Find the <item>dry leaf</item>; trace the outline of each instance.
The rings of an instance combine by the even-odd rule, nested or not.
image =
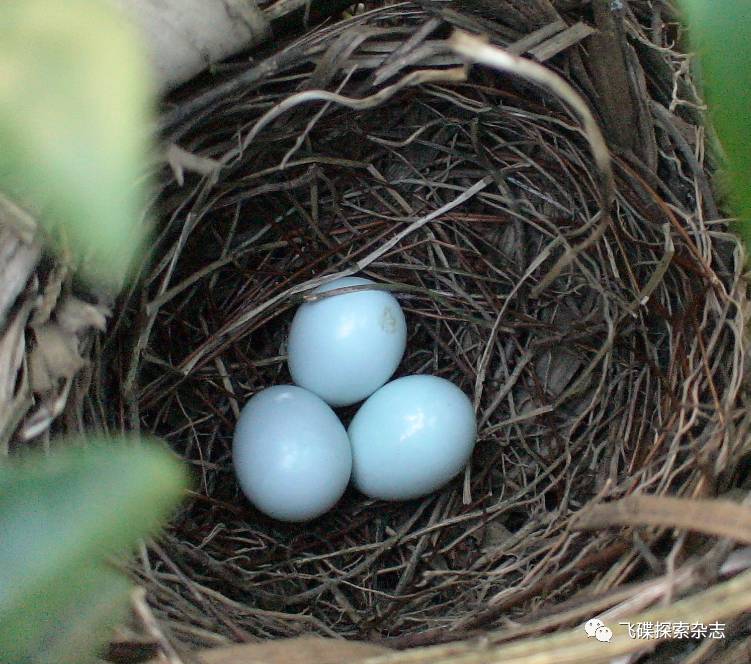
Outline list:
[[[75,334],[67,332],[54,322],[35,329],[36,344],[29,357],[29,362],[32,390],[37,393],[45,393],[57,388],[60,379],[72,378],[83,365],[84,361],[78,350],[78,340]]]
[[[369,643],[317,637],[306,636],[295,638],[260,642],[205,650],[197,653],[199,660],[204,664],[351,664],[368,658],[392,653],[390,649]],[[146,664],[161,664],[160,659],[155,659]]]
[[[48,322],[53,311],[58,303],[63,284],[68,275],[68,269],[64,264],[60,264],[53,269],[44,288],[41,296],[38,301],[36,310],[30,324],[33,327],[41,326]]]
[[[544,353],[538,358],[535,364],[535,371],[545,389],[553,398],[557,398],[571,382],[583,364],[581,359],[563,347],[555,347]]]
[[[25,381],[19,381],[18,374],[24,359],[26,347],[24,332],[25,327],[30,314],[32,303],[31,299],[27,299],[12,319],[0,341],[0,456],[7,454],[9,440],[20,421],[25,415],[31,403],[30,395]]]
[[[35,411],[26,422],[20,435],[25,440],[38,436],[64,411],[74,378],[87,362],[81,355],[79,337],[93,328],[105,332],[109,309],[103,306],[90,304],[74,296],[68,295],[61,297],[67,272],[64,266],[51,275],[43,294],[36,302],[37,309],[30,323],[36,342],[29,355],[28,361],[31,390],[35,393],[44,396]],[[65,381],[64,387],[60,390],[61,381]]]
[[[26,287],[40,258],[41,250],[40,244],[36,242],[28,243],[21,239],[14,229],[3,224],[2,207],[0,207],[0,283],[4,284],[0,292],[0,329],[4,326],[10,311],[19,296]]]
[[[64,411],[72,382],[71,380],[67,380],[59,394],[53,392],[49,393],[39,402],[34,410],[28,417],[24,423],[19,435],[20,440],[27,441],[39,436],[49,429],[53,421]]]
[[[72,334],[77,334],[92,327],[104,332],[106,328],[106,319],[111,313],[108,308],[90,304],[71,295],[65,299],[55,312],[56,321],[63,330]]]
[[[501,546],[507,542],[513,537],[513,533],[501,523],[497,521],[491,521],[487,523],[483,532],[482,547],[485,549],[493,549]]]
[[[6,402],[12,398],[15,393],[18,379],[18,372],[22,364],[26,348],[24,330],[30,314],[31,306],[31,300],[26,300],[14,316],[0,340],[0,403]]]

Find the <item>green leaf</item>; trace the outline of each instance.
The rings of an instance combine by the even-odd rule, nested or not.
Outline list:
[[[4,647],[4,662],[11,664],[30,662],[37,664],[84,664],[97,661],[98,650],[112,637],[113,629],[127,618],[131,585],[125,576],[101,565],[90,564],[79,568],[74,575],[61,576],[47,590],[27,596],[24,604],[4,617],[4,623],[0,628],[0,642]],[[7,644],[2,641],[7,638],[11,639]]]
[[[0,650],[6,662],[60,662],[64,650],[72,663],[96,646],[126,604],[127,582],[102,564],[108,555],[126,553],[141,537],[154,531],[170,513],[185,488],[185,474],[181,465],[161,444],[122,441],[114,445],[90,444],[85,448],[71,448],[46,458],[30,457],[20,465],[0,466]]]
[[[704,86],[712,120],[727,158],[725,177],[730,186],[732,201],[741,220],[739,229],[747,244],[751,244],[751,144],[749,140],[751,133],[751,14],[748,3],[735,0],[681,0],[687,16],[692,45],[699,55]]]
[[[77,258],[87,258],[87,276],[118,284],[143,240],[140,221],[145,208],[146,192],[143,174],[148,154],[148,133],[152,118],[152,85],[144,51],[133,29],[108,1],[92,0],[2,0],[0,8],[0,188],[20,202],[40,210],[44,222]]]

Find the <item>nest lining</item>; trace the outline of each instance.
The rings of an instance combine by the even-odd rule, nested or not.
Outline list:
[[[222,160],[222,170],[204,177],[163,173],[157,209],[163,221],[147,273],[122,310],[116,333],[102,356],[102,367],[114,361],[120,405],[110,419],[162,435],[196,470],[193,495],[160,542],[153,544],[131,568],[163,622],[179,640],[206,645],[315,632],[352,638],[392,638],[396,644],[437,641],[534,616],[579,593],[603,594],[645,568],[645,554],[664,540],[657,528],[634,536],[620,531],[583,532],[572,528],[572,518],[586,503],[638,492],[679,494],[728,487],[744,446],[733,430],[738,422],[744,297],[739,243],[715,215],[702,159],[701,132],[680,106],[670,110],[659,68],[642,59],[651,97],[655,169],[631,153],[613,157],[615,193],[612,225],[548,285],[537,292],[558,257],[596,232],[601,190],[587,143],[574,117],[553,97],[511,77],[478,68],[467,81],[442,82],[454,60],[436,45],[456,23],[467,28],[475,19],[405,4],[381,9],[315,32],[268,57],[268,73],[249,88],[215,102],[169,129],[181,147],[204,158]],[[394,504],[371,501],[350,490],[332,512],[309,524],[292,526],[270,521],[247,504],[231,471],[231,437],[238,410],[256,390],[288,381],[284,343],[291,316],[307,290],[331,276],[355,271],[386,285],[400,299],[409,325],[407,353],[396,375],[427,372],[453,381],[475,400],[480,436],[470,468],[447,488],[422,500]],[[258,120],[301,90],[324,89],[359,100],[400,81],[405,85],[360,111],[320,100],[292,105],[258,130]],[[580,43],[549,63],[586,91],[572,64],[586,52]],[[684,56],[666,49],[648,53],[672,72],[680,69]],[[637,5],[625,24],[647,44],[651,44]],[[686,140],[689,128],[697,142],[690,160],[676,132]],[[436,71],[420,86],[407,85],[408,76]],[[509,35],[499,32],[490,37],[505,45]],[[356,409],[339,409],[346,424]]]

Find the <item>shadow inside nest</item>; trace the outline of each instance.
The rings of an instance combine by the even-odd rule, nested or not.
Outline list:
[[[234,639],[267,638],[310,630],[356,638],[391,637],[450,630],[453,638],[504,616],[517,619],[570,597],[609,569],[632,571],[641,559],[617,531],[572,531],[569,518],[589,500],[623,496],[639,488],[661,493],[696,484],[714,458],[738,453],[726,432],[740,384],[738,282],[741,266],[737,243],[721,222],[703,219],[696,173],[683,157],[665,117],[655,115],[656,169],[632,155],[614,156],[615,196],[612,222],[601,239],[580,254],[540,293],[537,288],[562,254],[594,233],[599,219],[598,176],[578,124],[553,96],[480,68],[466,81],[405,87],[371,108],[356,111],[326,100],[295,104],[242,145],[258,119],[299,90],[323,88],[362,99],[418,67],[450,67],[450,57],[429,45],[428,37],[447,29],[440,21],[412,44],[408,39],[436,19],[417,7],[376,11],[342,28],[329,28],[289,47],[303,54],[246,91],[213,104],[175,131],[181,147],[206,159],[225,160],[217,177],[188,175],[182,187],[165,172],[158,204],[160,232],[140,296],[146,304],[128,342],[141,363],[123,383],[125,407],[144,429],[162,436],[193,466],[196,479],[192,497],[152,553],[150,567],[132,567],[165,621],[181,640],[210,644],[214,634]],[[408,350],[397,374],[429,373],[451,379],[476,401],[480,438],[469,470],[444,490],[421,501],[389,504],[366,499],[351,489],[332,512],[311,523],[285,526],[252,509],[239,491],[231,469],[231,439],[237,412],[254,392],[290,380],[285,363],[285,338],[304,283],[351,269],[392,287],[408,318]],[[404,55],[384,82],[374,83],[386,56],[403,47]],[[691,121],[666,111],[684,131]],[[345,422],[356,408],[341,410]]]

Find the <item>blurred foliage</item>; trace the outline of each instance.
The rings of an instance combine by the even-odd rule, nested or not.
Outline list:
[[[36,214],[54,241],[77,263],[80,276],[117,289],[143,244],[141,217],[146,206],[147,185],[144,173],[147,164],[153,97],[145,51],[114,6],[100,0],[3,0],[0,4],[0,190]],[[107,561],[132,549],[140,537],[154,532],[178,502],[185,484],[184,470],[174,457],[158,444],[122,440],[109,443],[88,441],[44,455],[27,455],[19,464],[0,459],[0,660],[5,664],[79,664],[94,660],[98,648],[111,636],[111,628],[124,617],[129,601],[130,582]]]
[[[152,93],[150,69],[134,29],[109,3],[95,0],[1,0],[0,9],[0,190],[38,212],[42,222],[76,259],[87,259],[81,275],[118,286],[143,240],[138,221],[144,212],[147,190],[144,176],[152,114]]]
[[[698,54],[701,67],[701,75],[712,121],[726,157],[726,170],[722,179],[729,184],[731,200],[740,219],[738,229],[747,246],[751,245],[751,143],[748,138],[751,131],[751,4],[735,0],[680,0],[686,14],[692,47]]]
[[[117,445],[89,441],[86,447],[68,447],[47,457],[32,454],[19,463],[0,466],[0,649],[3,663],[30,662],[49,664],[82,663],[111,635],[111,627],[123,618],[128,604],[129,582],[106,563],[107,557],[129,551],[140,537],[153,532],[179,501],[185,482],[183,466],[162,446],[152,442],[122,441]]]

